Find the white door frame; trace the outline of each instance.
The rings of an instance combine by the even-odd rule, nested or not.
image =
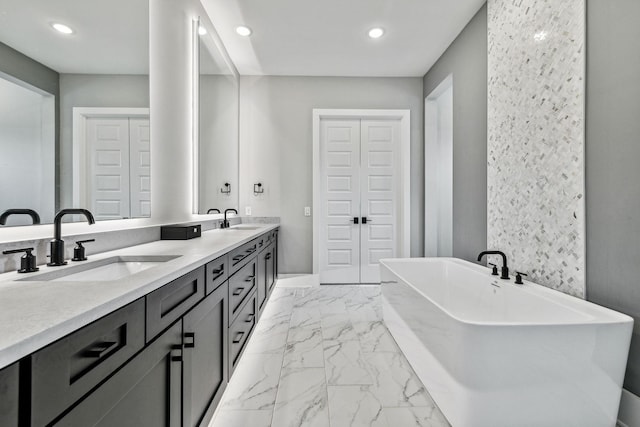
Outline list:
[[[400,231],[399,235],[398,250],[399,257],[410,257],[410,110],[385,110],[363,109],[313,109],[313,238],[313,274],[319,274],[319,233],[321,197],[320,176],[320,119],[400,119],[400,164],[399,177],[401,190],[398,199],[398,222]]]
[[[86,173],[86,158],[87,154],[86,145],[86,123],[88,119],[93,118],[149,118],[149,108],[109,107],[73,107],[73,132],[72,136],[73,152],[73,206],[86,206],[87,184],[85,179]]]

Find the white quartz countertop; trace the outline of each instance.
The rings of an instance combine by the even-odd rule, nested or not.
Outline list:
[[[264,233],[277,228],[279,224],[251,224],[254,229],[231,228],[210,230],[202,233],[202,237],[189,240],[162,240],[93,255],[87,247],[88,262],[95,261],[116,256],[180,256],[162,264],[114,281],[38,281],[38,275],[61,269],[71,268],[81,262],[69,262],[67,266],[55,267],[40,266],[40,271],[36,273],[19,274],[15,272],[0,274],[0,369],[92,322],[128,304],[179,277]]]

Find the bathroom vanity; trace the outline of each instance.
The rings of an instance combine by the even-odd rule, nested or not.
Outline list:
[[[115,280],[75,280],[73,270],[65,277],[64,269],[78,269],[77,265],[59,267],[59,278],[45,280],[53,268],[45,268],[29,277],[15,273],[0,274],[0,425],[9,427],[54,425],[65,426],[207,426],[276,282],[278,225],[247,226],[243,225],[225,230],[213,230],[203,233],[201,238],[185,241],[159,241],[92,256],[90,262],[103,263],[116,257],[121,260],[154,256],[167,260]]]

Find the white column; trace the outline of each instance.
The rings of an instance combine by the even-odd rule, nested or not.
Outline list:
[[[151,128],[151,215],[154,220],[167,221],[181,221],[189,219],[191,215],[193,194],[192,187],[193,164],[192,157],[193,75],[192,64],[192,24],[198,13],[197,2],[181,0],[150,0],[150,106]]]

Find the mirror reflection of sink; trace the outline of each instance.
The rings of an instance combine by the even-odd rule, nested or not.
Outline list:
[[[65,268],[36,275],[32,275],[19,279],[21,281],[111,281],[123,278],[162,264],[168,261],[178,258],[181,255],[169,255],[157,256],[120,256],[112,257],[101,260],[85,262]]]
[[[229,228],[227,229],[232,230],[256,230],[262,227],[260,226],[250,225],[246,224],[248,225],[239,224],[239,225],[232,226]]]

